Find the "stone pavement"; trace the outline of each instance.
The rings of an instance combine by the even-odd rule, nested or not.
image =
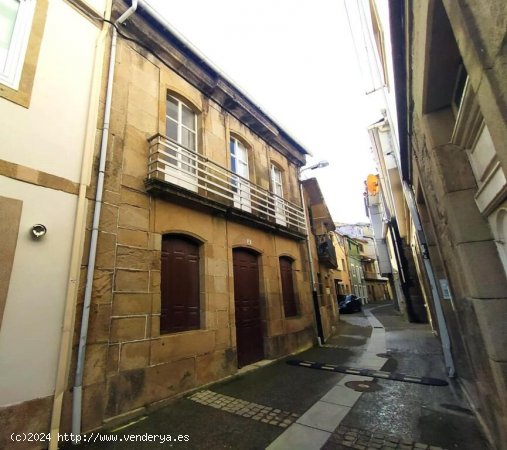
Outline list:
[[[484,450],[489,448],[480,432],[474,417],[454,381],[445,387],[427,386],[323,371],[286,365],[285,358],[275,362],[261,361],[252,368],[244,368],[238,377],[196,391],[151,414],[109,431],[108,437],[115,438],[115,442],[88,443],[77,448],[146,449],[171,447],[185,449],[326,449],[443,449]],[[362,314],[342,315],[339,327],[340,333],[329,339],[325,346],[312,348],[291,358],[380,370],[397,371],[417,376],[445,377],[439,343],[426,325],[406,324],[390,305],[381,306],[369,305]],[[166,437],[146,441],[140,440],[156,434]],[[188,436],[183,442],[174,442],[174,436]],[[360,393],[358,385],[375,388]]]

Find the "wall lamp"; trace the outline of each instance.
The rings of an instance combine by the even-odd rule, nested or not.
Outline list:
[[[317,163],[307,167],[305,167],[300,170],[300,174],[305,171],[308,170],[312,170],[322,168],[329,166],[329,162],[326,160],[322,160]]]

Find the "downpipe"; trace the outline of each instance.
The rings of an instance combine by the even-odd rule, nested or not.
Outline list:
[[[308,258],[308,262],[310,267],[310,272],[312,288],[312,299],[315,318],[317,330],[317,339],[319,347],[322,347],[323,343],[325,342],[323,330],[317,291],[313,261],[311,250],[310,239],[310,231],[308,223],[308,219],[306,209],[306,205],[304,197],[303,189],[303,185],[300,179],[299,181],[300,191],[302,206],[304,214],[307,237],[306,238],[306,246]]]
[[[78,444],[81,431],[82,409],[82,390],[89,320],[96,256],[100,218],[103,196],[105,171],[109,132],[112,98],[112,91],[115,65],[117,41],[117,30],[113,25],[110,52],[110,57],[106,90],[106,98],[99,161],[98,175],[94,209],[87,275],[85,289],[82,319],[78,351],[78,355],[73,392],[72,421],[72,433],[75,437],[73,443]],[[133,0],[131,7],[115,22],[116,26],[123,23],[137,10],[138,0]]]

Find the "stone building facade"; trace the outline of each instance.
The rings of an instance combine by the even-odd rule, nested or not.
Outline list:
[[[299,170],[308,152],[175,32],[152,10],[142,2],[120,31],[131,39],[119,38],[117,43],[108,149],[88,333],[83,388],[82,431],[93,429],[118,418],[140,413],[149,405],[158,404],[189,390],[238,373],[238,368],[260,360],[276,358],[312,345],[315,338],[313,310],[306,244],[306,224],[299,191]],[[113,3],[112,19],[120,16],[131,4],[118,0]],[[76,329],[81,320],[82,303],[78,303]],[[85,280],[87,255],[85,251],[81,280]]]
[[[348,252],[346,236],[335,230],[333,239],[336,255],[338,268],[335,272],[335,289],[339,300],[346,295],[352,292],[351,287],[350,277],[348,269]]]
[[[507,55],[507,6],[504,1],[470,2],[457,2],[450,0],[434,0],[426,2],[390,1],[395,76],[397,83],[397,98],[402,176],[412,190],[427,241],[429,253],[443,302],[444,315],[449,331],[457,375],[476,410],[493,445],[500,449],[507,449],[507,295],[506,262],[507,126],[507,71],[505,62]]]
[[[307,216],[310,232],[310,251],[312,255],[311,259],[313,266],[322,330],[324,341],[335,332],[338,319],[337,294],[335,280],[338,276],[338,262],[334,239],[334,223],[316,178],[310,178],[303,181],[303,193],[308,212]]]

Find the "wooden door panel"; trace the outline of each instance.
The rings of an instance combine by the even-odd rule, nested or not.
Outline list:
[[[257,256],[243,249],[235,249],[233,254],[235,307],[238,362],[239,368],[264,358],[261,314],[260,305],[259,276],[259,272],[257,260]]]
[[[177,332],[200,328],[200,298],[199,275],[199,245],[183,237],[171,236],[163,240],[162,248],[161,267],[161,332]]]

